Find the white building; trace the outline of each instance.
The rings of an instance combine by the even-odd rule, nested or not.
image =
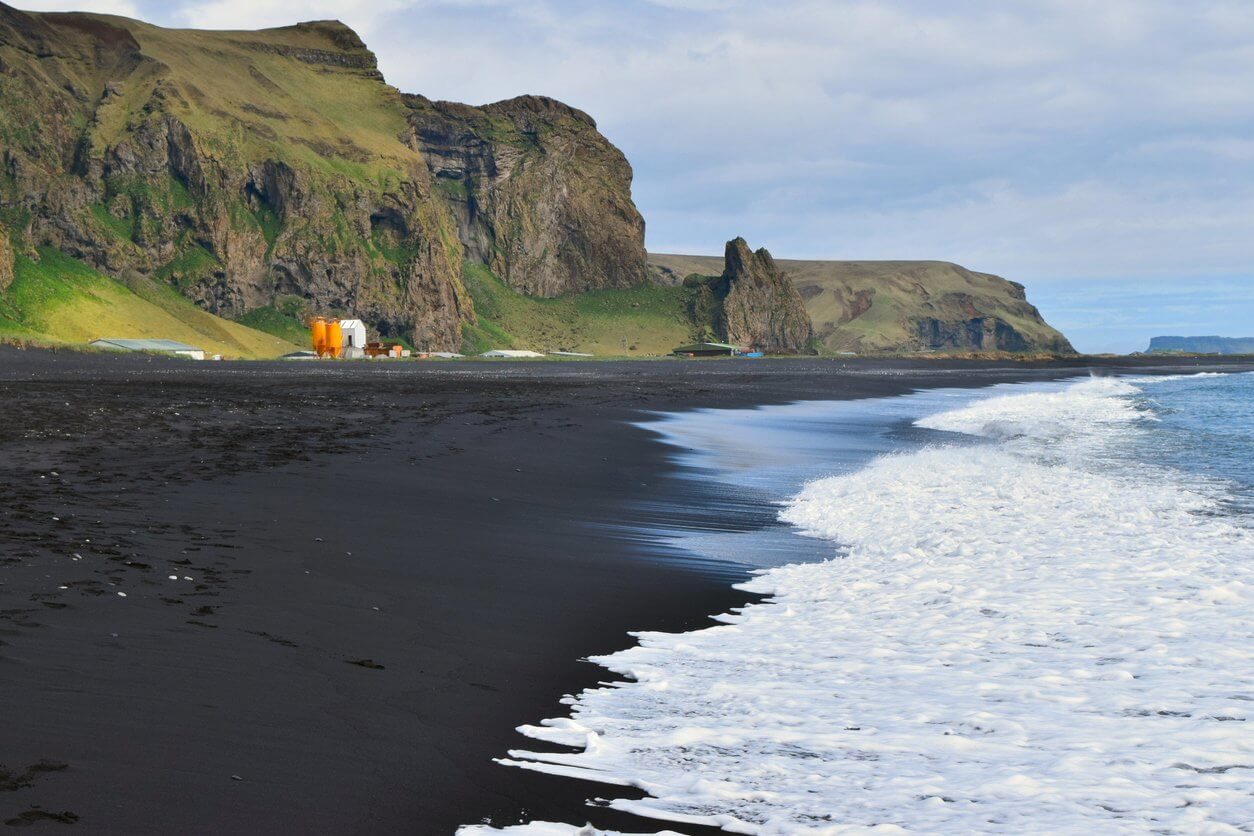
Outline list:
[[[166,339],[124,339],[102,338],[90,342],[91,346],[108,350],[135,352],[149,352],[166,354],[185,357],[196,360],[205,360],[205,353],[203,349]]]
[[[359,319],[345,319],[340,321],[340,326],[343,337],[343,349],[351,348],[364,349],[368,339],[366,325]]]

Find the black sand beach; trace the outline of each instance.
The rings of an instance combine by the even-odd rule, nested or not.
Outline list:
[[[0,822],[108,833],[449,833],[464,823],[512,824],[525,817],[637,830],[651,825],[583,803],[609,789],[498,766],[491,761],[522,742],[513,727],[562,713],[558,700],[608,676],[580,658],[629,646],[628,630],[690,630],[745,600],[718,566],[703,572],[603,523],[631,523],[631,504],[649,496],[678,504],[701,501],[670,478],[665,450],[630,422],[646,411],[895,394],[930,386],[973,386],[1084,373],[1078,364],[779,361],[360,364],[203,363],[0,348],[0,707]],[[1200,370],[1211,362],[1145,360],[1120,367]]]

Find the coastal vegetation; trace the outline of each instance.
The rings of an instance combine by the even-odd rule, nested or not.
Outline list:
[[[511,348],[571,351],[620,356],[665,354],[690,339],[694,328],[688,309],[689,290],[683,288],[641,284],[622,289],[603,289],[551,298],[528,297],[513,290],[484,266],[467,261],[463,266],[463,282],[474,301],[479,322],[464,326],[462,350],[469,354],[496,348]]]
[[[380,337],[425,351],[521,348],[626,355],[661,354],[692,340],[730,341],[773,353],[1070,353],[1071,347],[1027,302],[1022,285],[940,262],[778,262],[744,247],[735,260],[644,252],[644,221],[631,198],[632,167],[587,113],[534,94],[477,107],[401,93],[384,82],[372,53],[352,29],[328,20],[254,32],[171,30],[116,16],[26,13],[0,6],[0,305],[7,330],[74,342],[86,331],[73,323],[106,296],[118,304],[113,326],[142,321],[132,332],[175,338],[155,311],[187,323],[193,310],[232,356],[270,356],[303,341],[304,322],[314,314],[360,317]],[[84,296],[84,270],[92,271],[95,302]]]
[[[102,337],[155,338],[172,339],[202,348],[208,353],[235,358],[271,357],[297,349],[292,342],[213,315],[201,309],[164,284],[144,277],[135,277],[127,284],[109,278],[52,248],[38,248],[36,259],[23,255],[16,257],[13,281],[0,298],[0,338],[33,340],[54,344],[83,344]]]

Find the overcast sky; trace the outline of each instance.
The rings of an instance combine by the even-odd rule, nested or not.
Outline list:
[[[634,165],[636,202],[647,221],[647,247],[658,252],[720,253],[724,241],[738,234],[784,258],[947,259],[1023,282],[1047,317],[1086,351],[1142,349],[1154,333],[1254,335],[1254,2],[1130,0],[887,0],[883,2],[714,0],[446,0],[166,0],[17,0],[25,8],[86,8],[135,16],[168,26],[251,28],[338,17],[359,31],[375,52],[390,84],[435,98],[484,103],[525,93],[548,94],[588,111]]]

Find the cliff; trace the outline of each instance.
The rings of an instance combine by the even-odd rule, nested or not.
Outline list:
[[[800,295],[779,269],[771,255],[765,248],[752,253],[744,239],[739,237],[726,243],[723,270],[719,276],[694,276],[684,284],[695,289],[692,305],[692,319],[697,325],[708,324],[708,338],[771,353],[798,353],[808,350],[812,335],[812,327]]]
[[[14,276],[14,256],[7,230],[0,224],[0,293],[4,292],[12,283]]]
[[[592,118],[581,111],[545,97],[525,96],[481,107],[429,100],[413,94],[405,98],[417,143],[457,223],[459,238],[468,256],[523,293],[546,297],[603,288],[625,288],[645,282],[644,222],[630,198],[632,170],[623,154],[598,132]]]
[[[232,318],[293,296],[313,310],[356,313],[387,333],[441,348],[458,344],[461,322],[474,316],[460,285],[461,246],[420,153],[404,141],[407,128],[400,94],[383,84],[373,57],[353,32],[335,22],[318,22],[259,32],[172,31],[117,17],[76,14],[28,14],[0,5],[0,96],[6,104],[0,119],[0,205],[29,255],[48,245],[113,277],[152,276],[170,284],[206,310]]]
[[[643,223],[630,198],[631,168],[585,114],[551,100],[528,96],[478,109],[403,95],[383,82],[373,55],[352,31],[333,20],[253,32],[173,31],[110,15],[25,13],[0,4],[0,222],[8,227],[20,252],[36,261],[48,246],[116,279],[149,278],[170,286],[208,312],[262,323],[286,318],[288,331],[303,314],[332,312],[360,316],[385,336],[406,338],[422,348],[456,349],[476,315],[461,280],[464,259],[482,262],[520,292],[548,296],[594,288],[620,288],[644,282]],[[0,250],[0,291],[12,272]]]
[[[778,265],[798,291],[813,324],[815,341],[820,352],[892,353],[930,351],[950,352],[1075,353],[1062,334],[1048,324],[1027,300],[1023,285],[946,262],[908,261],[807,261],[780,259]],[[650,253],[649,259],[653,281],[670,285],[690,275],[711,275],[719,269],[718,258]]]
[[[1064,338],[1045,325],[1017,285],[950,265],[927,263],[782,263],[735,241],[724,259],[672,274],[702,273],[712,279],[671,293],[648,282],[643,222],[631,199],[632,168],[586,113],[553,100],[531,95],[476,108],[402,93],[384,83],[373,55],[355,33],[335,20],[252,32],[171,30],[105,14],[27,14],[0,3],[0,312],[11,332],[66,318],[49,308],[61,297],[24,291],[82,267],[143,297],[174,292],[203,310],[291,340],[301,338],[302,318],[315,313],[359,316],[386,338],[405,338],[419,348],[608,346],[627,353],[656,351],[680,332],[704,334],[773,351],[805,351],[815,335],[825,350],[894,351],[922,349],[1070,350]],[[521,297],[593,297],[577,304],[517,305],[501,288]],[[557,323],[558,309],[586,312],[590,323]],[[60,340],[78,328],[40,333]],[[87,291],[71,296],[90,308]]]
[[[1151,338],[1147,353],[1170,353],[1227,354],[1254,354],[1254,337],[1240,338],[1232,338],[1217,336],[1160,336]]]

